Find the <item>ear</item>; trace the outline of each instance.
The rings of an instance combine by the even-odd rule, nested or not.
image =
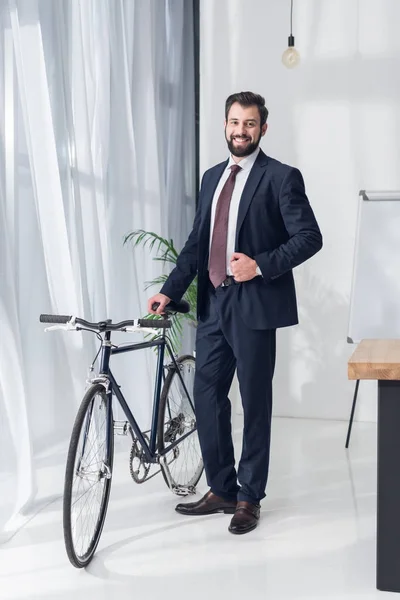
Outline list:
[[[268,128],[268,124],[266,123],[262,126],[261,131],[261,135],[264,136]]]

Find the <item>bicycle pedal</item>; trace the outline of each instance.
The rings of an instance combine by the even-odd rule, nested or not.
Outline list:
[[[117,435],[123,436],[127,436],[130,430],[130,427],[129,422],[125,421],[114,421],[114,434]]]
[[[177,495],[180,496],[185,496],[192,495],[196,494],[196,487],[194,486],[173,486],[172,488],[172,492]]]

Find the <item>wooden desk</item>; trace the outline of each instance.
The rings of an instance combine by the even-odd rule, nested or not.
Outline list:
[[[383,591],[400,592],[400,339],[396,340],[362,340],[348,362],[348,378],[354,380],[378,380],[378,466],[377,489],[377,569],[376,574],[377,588]]]

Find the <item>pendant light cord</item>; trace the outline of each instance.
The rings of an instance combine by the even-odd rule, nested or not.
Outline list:
[[[293,13],[293,0],[291,0],[291,5],[290,22],[290,34],[292,37],[292,29]]]

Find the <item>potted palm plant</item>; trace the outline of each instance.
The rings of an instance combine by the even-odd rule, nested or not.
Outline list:
[[[172,239],[168,240],[155,233],[139,229],[127,234],[124,239],[124,244],[132,243],[134,249],[138,246],[147,247],[150,251],[155,253],[153,260],[160,262],[164,267],[167,263],[175,265],[179,255],[175,247]],[[197,327],[196,311],[197,295],[197,276],[190,285],[183,298],[190,304],[190,311],[186,314],[178,313],[173,320],[170,332],[170,339],[174,352],[178,353],[182,341],[183,327],[184,322],[187,321],[192,326]],[[150,281],[145,282],[145,290],[156,285],[159,289],[168,278],[168,274],[162,273]],[[146,318],[153,319],[161,318],[156,315],[147,315]]]

